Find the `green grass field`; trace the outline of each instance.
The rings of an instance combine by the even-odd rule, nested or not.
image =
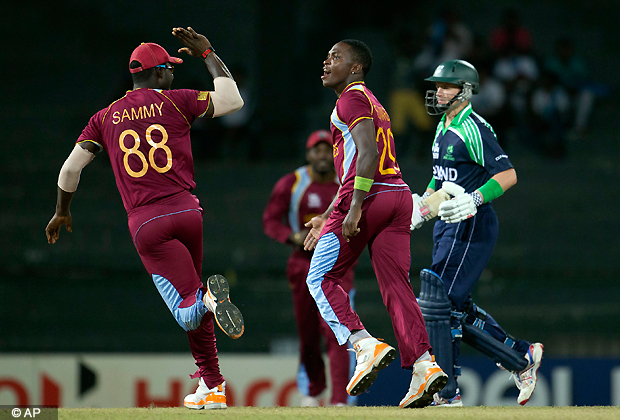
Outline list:
[[[447,419],[497,420],[511,419],[562,420],[577,419],[581,420],[620,419],[620,407],[478,407],[413,409],[405,410],[394,407],[336,407],[322,408],[279,407],[271,408],[241,407],[231,407],[225,410],[203,410],[193,411],[183,408],[59,408],[59,419],[121,419],[183,419],[212,418],[257,420],[266,419],[370,419],[374,420],[411,418],[440,420]]]

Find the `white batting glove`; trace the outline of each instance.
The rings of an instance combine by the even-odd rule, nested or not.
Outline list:
[[[424,199],[416,193],[412,194],[413,204],[413,211],[412,215],[410,228],[411,230],[418,229],[422,226],[425,220],[423,218],[420,212],[419,206],[416,204]]]
[[[450,200],[440,204],[438,216],[447,223],[458,223],[477,214],[477,201],[481,204],[482,199],[477,191],[472,193],[463,193]]]
[[[441,188],[449,194],[455,197],[458,196],[465,194],[465,189],[455,183],[448,181],[444,181]]]

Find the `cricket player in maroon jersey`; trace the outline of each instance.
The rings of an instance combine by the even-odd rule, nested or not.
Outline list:
[[[331,115],[331,127],[334,143],[333,150],[337,174],[342,184],[337,197],[325,213],[312,219],[306,226],[312,228],[305,241],[305,249],[315,249],[306,283],[323,317],[331,328],[340,344],[350,342],[356,351],[357,365],[346,391],[356,396],[370,387],[380,370],[388,366],[395,357],[395,349],[371,336],[351,307],[348,296],[342,286],[342,278],[367,245],[382,297],[391,318],[401,357],[402,367],[413,371],[410,388],[400,403],[401,408],[427,407],[433,400],[433,394],[444,388],[448,377],[435,362],[422,315],[409,280],[410,256],[410,228],[413,211],[412,195],[408,186],[403,180],[396,159],[393,136],[388,114],[364,82],[372,63],[371,51],[363,42],[356,40],[343,40],[332,47],[323,65],[323,85],[336,91],[338,99]]]
[[[190,126],[197,117],[214,117],[234,112],[244,105],[231,74],[216,54],[208,39],[189,28],[173,28],[172,34],[186,46],[178,50],[201,59],[214,79],[215,91],[170,90],[175,65],[184,61],[169,55],[163,47],[153,43],[143,43],[134,50],[128,62],[134,89],[94,115],[78,139],[74,149],[60,170],[56,211],[46,228],[48,242],[54,244],[58,239],[61,225],[71,232],[72,218],[69,209],[82,170],[102,148],[108,152],[118,188],[128,215],[128,224],[132,239],[144,265],[175,319],[186,332],[198,370],[191,378],[199,378],[199,385],[195,393],[185,397],[184,406],[194,409],[226,408],[225,381],[220,373],[214,332],[213,317],[226,334],[233,338],[239,338],[244,332],[243,318],[237,307],[230,302],[228,282],[220,275],[211,276],[204,285],[201,280],[203,243],[202,222],[203,211],[197,199],[191,192],[195,186],[190,137]]]
[[[306,159],[308,163],[283,177],[276,183],[263,215],[263,226],[266,234],[277,241],[291,245],[294,249],[288,260],[286,272],[293,295],[294,310],[300,344],[300,364],[298,376],[298,388],[303,395],[302,406],[310,406],[319,405],[318,397],[326,388],[325,366],[322,358],[321,343],[321,335],[325,338],[326,349],[330,362],[330,373],[332,386],[331,405],[346,405],[348,398],[346,387],[349,377],[349,353],[346,346],[340,346],[330,329],[322,318],[305,282],[309,270],[312,252],[303,250],[303,243],[309,229],[304,226],[313,217],[325,212],[337,194],[340,185],[335,172],[332,150],[332,134],[326,130],[317,130],[308,137],[306,144]],[[354,270],[351,266],[342,280],[342,288],[350,296],[353,286]]]

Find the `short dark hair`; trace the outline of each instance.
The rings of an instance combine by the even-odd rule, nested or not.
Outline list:
[[[143,70],[139,72],[131,74],[133,83],[141,83],[146,81],[150,79],[152,75],[155,70],[155,67],[149,69]],[[130,64],[130,68],[132,69],[140,67],[141,63],[137,60],[133,60]]]
[[[372,54],[368,46],[363,42],[358,40],[352,39],[346,39],[341,41],[341,42],[346,44],[350,46],[353,53],[353,60],[358,63],[362,64],[362,69],[365,77],[369,72],[372,65]]]

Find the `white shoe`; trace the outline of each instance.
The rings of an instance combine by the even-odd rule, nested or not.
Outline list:
[[[431,404],[434,398],[434,394],[442,390],[448,381],[448,377],[435,361],[434,355],[431,361],[422,361],[414,364],[413,369],[412,378],[408,392],[398,405],[402,408],[422,408]]]
[[[244,331],[244,322],[243,317],[239,309],[230,301],[229,294],[229,285],[226,279],[221,275],[211,275],[204,284],[207,290],[203,297],[203,301],[206,307],[212,312],[219,327],[229,336],[234,339],[240,338]]]
[[[439,393],[434,394],[433,401],[430,405],[430,407],[464,407],[461,399],[460,390],[457,388],[455,396],[451,398],[447,399],[440,396]]]
[[[304,395],[301,399],[300,404],[301,407],[319,407],[320,403],[319,399],[316,397],[308,396]]]
[[[348,395],[355,396],[367,390],[372,384],[378,375],[378,371],[388,366],[394,360],[396,352],[394,348],[380,341],[373,337],[367,337],[354,344],[354,350],[356,353],[356,358],[357,364],[353,375],[346,388]]]
[[[520,392],[517,400],[520,405],[525,405],[529,400],[536,386],[537,380],[537,372],[541,364],[543,352],[543,345],[540,343],[535,343],[530,345],[525,357],[528,361],[528,367],[519,373],[515,373],[514,377],[516,385]]]
[[[184,406],[191,409],[226,409],[227,407],[226,403],[225,386],[226,382],[225,381],[221,384],[213,388],[209,389],[201,377],[199,380],[199,385],[195,393],[187,395],[184,400]]]

